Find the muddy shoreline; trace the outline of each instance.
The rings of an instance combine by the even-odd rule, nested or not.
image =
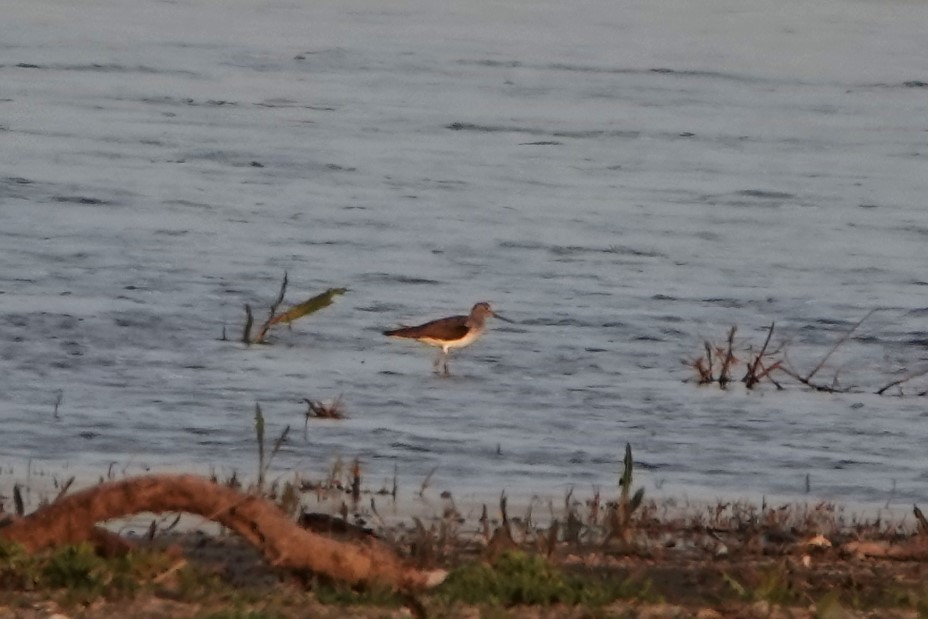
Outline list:
[[[448,570],[448,580],[439,587],[410,596],[365,588],[348,588],[307,573],[270,566],[249,544],[203,517],[140,514],[106,524],[135,547],[130,556],[154,556],[154,566],[118,568],[134,575],[132,586],[113,587],[116,576],[88,588],[77,570],[66,583],[47,580],[47,554],[17,564],[6,545],[0,555],[0,618],[11,617],[211,617],[355,617],[408,616],[473,617],[914,617],[928,610],[928,589],[924,584],[928,552],[928,528],[919,513],[863,516],[831,503],[777,503],[723,502],[696,504],[682,501],[641,499],[639,503],[621,489],[606,496],[569,496],[559,504],[510,505],[505,498],[483,508],[462,510],[450,495],[441,497],[429,516],[391,511],[389,496],[372,494],[353,502],[350,488],[307,491],[297,504],[288,504],[282,488],[267,497],[311,530],[352,544],[371,536],[390,547],[416,568]],[[107,573],[111,564],[82,556],[79,561],[70,555],[65,565],[91,563],[97,573]]]

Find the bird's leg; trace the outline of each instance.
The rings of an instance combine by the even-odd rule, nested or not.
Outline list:
[[[436,374],[440,374],[446,376],[450,375],[448,368],[448,350],[443,348],[436,359],[433,367]]]

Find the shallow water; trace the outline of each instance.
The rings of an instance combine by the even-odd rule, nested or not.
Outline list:
[[[635,449],[639,481],[655,494],[814,497],[868,505],[924,500],[928,489],[926,398],[871,395],[884,383],[928,364],[926,323],[928,60],[923,51],[924,2],[681,2],[395,2],[344,1],[328,5],[274,1],[66,2],[21,0],[8,9],[0,26],[0,386],[0,463],[8,481],[34,471],[78,471],[96,478],[113,462],[118,470],[255,471],[254,404],[260,401],[271,437],[294,427],[273,467],[320,477],[335,458],[361,458],[371,487],[393,476],[415,487],[434,468],[433,487],[479,496],[613,487],[626,441]],[[787,391],[696,388],[684,363],[736,323],[743,341],[759,345],[773,320],[796,368],[809,370],[856,321],[879,306],[822,373],[863,392],[833,395],[805,391],[786,379]],[[493,323],[486,338],[452,357],[450,380],[430,375],[431,349],[381,337],[381,329],[461,312],[483,299],[520,324]],[[271,346],[236,344],[246,302],[263,309],[273,299],[286,269],[294,302],[335,285],[352,289],[335,306],[274,333]],[[303,398],[329,399],[341,394],[350,418],[312,423],[303,439]],[[905,386],[908,394],[928,388],[926,380]]]

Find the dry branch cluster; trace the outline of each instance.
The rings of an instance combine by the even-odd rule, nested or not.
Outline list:
[[[772,378],[772,373],[781,368],[780,350],[768,350],[774,327],[773,322],[768,330],[767,336],[763,345],[756,354],[748,347],[748,361],[743,360],[736,351],[735,338],[737,327],[731,326],[724,345],[714,344],[708,341],[704,342],[705,354],[689,362],[697,374],[699,384],[717,384],[723,389],[736,380],[744,383],[748,389],[752,389],[765,379],[775,384],[778,389],[783,387]],[[740,379],[734,377],[734,373],[738,365],[744,365],[746,371]]]
[[[873,310],[857,322],[838,339],[818,362],[807,372],[799,371],[789,360],[785,343],[770,347],[776,323],[770,323],[763,345],[756,349],[753,345],[739,345],[736,341],[737,326],[731,327],[723,344],[704,341],[704,354],[685,363],[696,371],[696,380],[699,385],[715,384],[724,390],[733,382],[741,382],[749,389],[753,389],[766,380],[778,389],[783,389],[783,385],[776,379],[781,374],[815,391],[834,393],[856,392],[861,390],[854,386],[843,386],[837,369],[829,382],[820,381],[817,377],[837,350],[848,341],[861,324],[877,310]],[[895,387],[902,396],[901,385],[913,379],[928,375],[928,367],[908,373],[904,376],[884,384],[872,392],[882,396]],[[928,389],[916,391],[919,396],[928,395]]]

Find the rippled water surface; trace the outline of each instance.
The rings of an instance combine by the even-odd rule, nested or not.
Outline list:
[[[361,458],[371,486],[394,475],[415,486],[434,468],[433,486],[485,496],[613,486],[626,441],[634,447],[641,481],[652,492],[701,496],[806,495],[872,505],[928,498],[928,399],[915,395],[928,381],[907,382],[904,397],[872,395],[884,383],[928,366],[928,214],[928,57],[924,53],[924,2],[621,2],[354,0],[325,3],[286,0],[81,2],[14,0],[0,25],[0,466],[15,477],[39,468],[100,473],[112,463],[123,470],[255,471],[254,404],[261,402],[270,436],[294,427],[273,466],[318,476],[337,458]],[[684,364],[736,323],[740,343],[759,345],[773,320],[795,368],[808,371],[857,320],[879,307],[818,375],[860,390],[843,394],[814,393],[783,377],[785,391],[697,388]],[[492,323],[488,336],[452,357],[448,380],[431,375],[432,349],[382,337],[382,329],[464,311],[482,299],[519,324]],[[273,333],[271,346],[237,344],[247,301],[264,313],[286,270],[293,302],[336,285],[351,289],[335,306]],[[303,398],[328,399],[342,394],[349,419],[311,423],[303,440]]]

